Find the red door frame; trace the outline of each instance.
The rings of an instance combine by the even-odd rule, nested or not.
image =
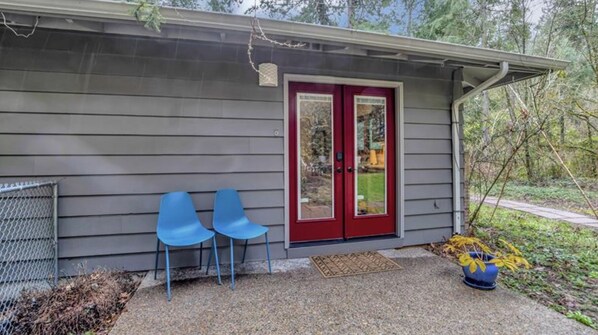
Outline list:
[[[298,173],[297,130],[298,126],[296,109],[297,105],[297,93],[331,94],[333,98],[332,106],[333,126],[333,154],[343,150],[342,119],[342,90],[340,86],[324,84],[289,83],[289,144],[290,162],[289,166],[290,198],[290,238],[291,242],[342,239],[344,235],[343,220],[343,208],[342,204],[343,198],[343,174],[335,171],[339,169],[344,170],[343,162],[339,162],[334,159],[334,167],[333,171],[334,179],[334,218],[328,219],[298,220]]]
[[[396,205],[395,201],[396,193],[395,147],[394,90],[389,88],[381,88],[350,86],[344,86],[343,90],[344,100],[344,131],[346,164],[345,183],[345,215],[344,219],[345,237],[349,238],[369,236],[388,235],[396,232]],[[354,122],[355,115],[354,97],[357,95],[386,98],[386,145],[385,149],[386,157],[385,163],[386,175],[386,214],[359,216],[355,212],[356,189],[355,184],[355,135]]]
[[[300,83],[290,82],[288,91],[289,111],[289,162],[290,238],[290,242],[301,242],[339,239],[392,234],[396,232],[396,198],[395,127],[394,90],[390,88],[379,88],[322,84]],[[296,116],[297,100],[297,93],[331,94],[333,98],[333,153],[343,152],[343,160],[339,162],[333,156],[334,164],[334,218],[326,219],[298,220],[298,183],[297,120]],[[354,189],[354,172],[348,172],[348,167],[352,168],[355,160],[354,153],[354,95],[363,95],[381,97],[385,97],[387,102],[386,117],[386,133],[387,213],[383,215],[356,216],[354,201],[356,195]]]

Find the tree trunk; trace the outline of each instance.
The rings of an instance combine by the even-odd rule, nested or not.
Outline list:
[[[353,28],[354,14],[354,0],[347,0],[347,12],[348,28]]]
[[[530,150],[528,131],[528,126],[526,122],[524,125],[524,138],[526,139],[524,143],[524,150],[525,164],[527,177],[529,182],[533,182],[535,180],[533,163]]]
[[[587,132],[588,140],[588,146],[591,150],[592,149],[594,148],[594,144],[592,127],[590,123],[591,122],[589,117],[587,118],[586,119]],[[590,159],[591,169],[591,175],[592,177],[596,177],[598,176],[596,155],[589,153],[588,155]]]
[[[407,34],[410,38],[411,37],[413,36],[412,29],[412,22],[413,10],[414,9],[410,8],[408,10],[408,15],[407,30]]]
[[[483,147],[486,147],[490,142],[490,137],[488,127],[490,116],[489,100],[488,93],[487,91],[483,91],[482,96],[482,110],[483,116],[482,123],[483,143]]]
[[[565,121],[565,116],[563,111],[559,118],[560,134],[560,143],[561,147],[564,147],[565,145],[565,130],[566,132],[565,126],[566,128]]]
[[[323,1],[318,1],[316,4],[316,13],[319,24],[324,25],[332,25],[328,11],[328,7],[326,3]]]
[[[507,107],[509,115],[511,122],[511,126],[515,125],[517,121],[517,117],[515,113],[513,102],[513,97],[511,96],[512,94],[511,92],[507,90],[506,86],[504,87],[505,97],[507,101]]]
[[[403,3],[407,12],[407,32],[406,30],[407,36],[413,37],[413,14],[414,8],[416,4],[416,0],[403,0]]]

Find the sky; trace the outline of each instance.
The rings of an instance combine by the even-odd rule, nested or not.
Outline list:
[[[545,0],[530,0],[530,12],[528,18],[529,21],[535,25],[539,23],[542,16],[545,5]],[[236,11],[237,14],[244,14],[249,8],[255,4],[259,4],[262,0],[255,0],[253,1],[249,0],[245,0]]]
[[[543,13],[542,12],[545,6],[544,0],[531,0],[529,21],[536,25],[538,24],[540,20]]]

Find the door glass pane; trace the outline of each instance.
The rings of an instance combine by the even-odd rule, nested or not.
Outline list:
[[[307,219],[330,218],[334,216],[334,201],[333,156],[333,102],[332,95],[324,94],[317,94],[299,93],[297,97],[298,143],[298,202],[298,219]]]
[[[385,163],[387,159],[386,144],[386,98],[381,97],[355,96],[355,129],[355,192],[356,196],[355,203],[355,213],[360,216],[386,214],[386,167]]]

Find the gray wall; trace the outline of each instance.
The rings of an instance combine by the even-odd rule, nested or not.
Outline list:
[[[39,30],[30,39],[19,39],[3,30],[0,47],[0,182],[34,178],[60,180],[59,223],[59,252],[61,269],[71,274],[79,263],[140,270],[152,268],[155,243],[155,227],[160,194],[182,189],[191,193],[203,224],[210,227],[214,190],[224,187],[238,188],[251,218],[270,227],[272,255],[276,258],[285,258],[283,219],[283,88],[262,88],[257,85],[257,76],[248,65],[246,46],[226,45]],[[438,241],[451,234],[452,218],[450,109],[452,68],[364,58],[273,49],[256,49],[256,62],[273,61],[279,65],[281,73],[312,74],[405,81],[405,177],[406,245]],[[196,265],[198,253],[194,248],[177,250],[172,265],[177,266]],[[263,240],[250,241],[248,259],[265,258]]]

